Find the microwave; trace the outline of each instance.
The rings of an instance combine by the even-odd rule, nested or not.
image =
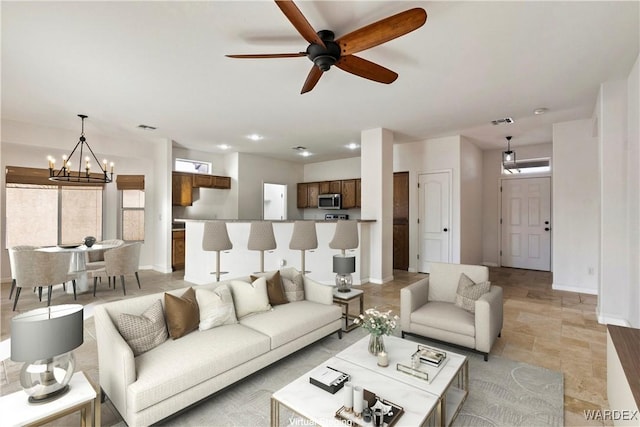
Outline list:
[[[320,194],[318,197],[318,208],[323,209],[341,209],[341,194]]]

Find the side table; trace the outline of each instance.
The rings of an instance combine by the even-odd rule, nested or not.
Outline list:
[[[333,295],[333,302],[343,308],[344,327],[341,329],[345,332],[349,332],[359,325],[352,321],[364,312],[364,293],[362,290],[352,289],[348,292],[339,292],[334,288]],[[355,315],[350,312],[350,304],[355,300],[359,301],[359,310]]]
[[[6,426],[39,426],[78,411],[81,412],[80,425],[84,427],[92,426],[100,427],[100,395],[83,372],[75,372],[69,384],[70,390],[63,396],[45,403],[33,404],[29,403],[27,394],[22,390],[0,397],[0,412],[2,416],[1,425]]]

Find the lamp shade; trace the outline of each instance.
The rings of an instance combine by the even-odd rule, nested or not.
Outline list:
[[[11,319],[11,360],[21,362],[31,362],[51,358],[72,351],[83,343],[83,306],[78,304],[68,304],[36,309],[17,315]]]
[[[333,255],[333,272],[342,275],[350,274],[355,272],[355,256],[351,256]]]

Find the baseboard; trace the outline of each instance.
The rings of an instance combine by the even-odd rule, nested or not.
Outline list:
[[[154,266],[149,266],[139,267],[142,269],[148,269],[156,271],[162,273],[170,273],[174,270],[170,267],[168,267],[164,265],[152,265]]]
[[[499,267],[498,263],[485,261],[482,261],[481,264],[485,266],[492,267]]]
[[[376,284],[383,284],[394,280],[393,276],[389,276],[380,280],[382,279],[377,279],[369,278],[369,283]]]
[[[571,292],[578,293],[594,295],[598,295],[598,293],[597,289],[590,289],[572,286],[568,286],[560,284],[553,283],[552,285],[552,289],[554,290]]]
[[[602,324],[609,324],[619,326],[627,327],[631,327],[631,324],[625,319],[618,318],[607,316],[598,315],[598,322]]]

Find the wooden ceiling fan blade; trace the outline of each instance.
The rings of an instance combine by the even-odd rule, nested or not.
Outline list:
[[[381,20],[354,31],[338,39],[337,42],[340,46],[341,50],[341,55],[348,55],[362,51],[384,43],[413,31],[420,27],[426,22],[427,14],[425,10],[421,8],[413,8]]]
[[[304,39],[310,43],[314,43],[325,47],[324,43],[299,9],[291,0],[275,0],[277,5],[296,29],[301,34]]]
[[[298,57],[302,57],[307,56],[306,52],[301,52],[297,53],[293,53],[271,54],[237,54],[225,55],[226,57],[240,59],[251,59],[274,58],[283,58]]]
[[[397,78],[398,74],[391,70],[372,62],[356,56],[348,55],[340,58],[340,59],[336,64],[337,67],[345,71],[358,76],[374,81],[387,84],[394,82]]]
[[[323,71],[318,68],[315,64],[310,71],[306,79],[302,88],[301,93],[302,94],[306,93],[312,90],[316,85],[323,74]]]

